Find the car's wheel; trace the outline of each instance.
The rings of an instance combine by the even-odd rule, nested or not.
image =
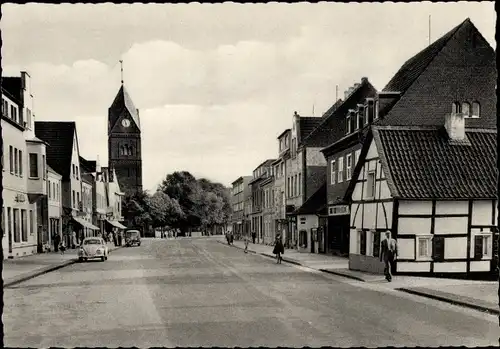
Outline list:
[[[84,258],[83,260],[83,257],[79,257],[78,261],[79,259],[79,262],[83,262]]]
[[[101,257],[101,261],[104,262],[105,261],[105,257],[103,257],[105,256]]]

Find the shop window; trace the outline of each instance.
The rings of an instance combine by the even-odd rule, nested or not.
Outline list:
[[[21,212],[21,228],[22,240],[23,242],[27,242],[28,240],[28,233],[27,229],[28,229],[27,215],[27,211],[24,209],[22,209]]]
[[[13,211],[13,224],[14,238],[14,242],[19,243],[21,242],[20,235],[20,214],[19,209],[14,208]]]

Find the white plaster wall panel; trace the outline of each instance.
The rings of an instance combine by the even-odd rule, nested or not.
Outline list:
[[[432,212],[432,205],[431,201],[400,201],[399,206],[399,214],[429,214],[429,216]]]
[[[490,261],[471,261],[470,266],[470,271],[473,272],[480,272],[489,271],[490,269]]]
[[[326,166],[327,164],[326,160],[322,153],[319,151],[323,148],[307,148],[306,153],[306,161],[307,165],[316,166]]]
[[[455,217],[451,218],[441,217],[435,217],[435,227],[434,234],[448,234],[467,233],[467,217]]]
[[[361,228],[362,226],[363,204],[358,204],[357,207],[351,207],[352,211],[351,212],[351,223],[354,219],[353,225],[357,228]],[[356,211],[357,209],[357,213],[356,215]],[[355,215],[354,217],[352,216]]]
[[[448,272],[451,273],[457,273],[466,272],[466,262],[444,262],[442,263],[434,263],[434,272],[437,273],[441,272],[444,273]]]
[[[418,262],[420,263],[414,262],[398,262],[397,265],[397,271],[400,272],[430,272],[430,262]]]
[[[398,224],[398,235],[410,234],[423,235],[429,235],[431,231],[431,222],[430,218],[407,218],[399,217]]]
[[[492,219],[492,205],[491,201],[474,201],[472,209],[472,225],[491,225]]]
[[[378,158],[379,156],[376,144],[372,139],[366,158],[369,159],[374,158]]]
[[[386,179],[385,174],[382,168],[380,170],[380,177],[381,179],[385,179],[385,177]]]
[[[352,254],[357,254],[358,249],[357,246],[357,230],[355,229],[350,229],[350,248],[349,253]]]
[[[455,237],[453,238],[445,238],[444,247],[444,253],[445,259],[450,259],[467,258],[467,237]]]
[[[405,259],[415,259],[415,243],[414,239],[398,239],[398,258]]]
[[[392,203],[383,202],[379,203],[378,202],[377,221],[377,228],[380,229],[389,229],[391,228],[392,216]],[[385,212],[384,214],[384,210],[385,208]]]
[[[310,229],[319,227],[318,226],[318,217],[315,215],[302,215],[297,217],[298,219],[298,230],[306,230],[310,233]],[[306,219],[303,222],[302,219]]]
[[[363,183],[361,182],[357,182],[353,191],[352,196],[352,200],[355,201],[359,201],[361,200],[362,188]]]
[[[390,229],[392,229],[393,210],[393,206],[394,206],[393,202],[384,202],[383,205],[384,205],[387,216],[388,222],[387,222],[389,230]],[[384,223],[385,225],[385,222]]]
[[[377,198],[382,199],[388,199],[392,197],[391,194],[390,190],[387,184],[387,181],[384,180],[382,181],[377,182],[377,186],[380,186],[380,188],[377,188]],[[380,189],[380,193],[379,191]],[[379,196],[380,194],[380,198]]]
[[[495,225],[498,225],[498,201],[495,201]]]
[[[364,215],[363,228],[368,229],[375,229],[375,225],[376,223],[375,221],[376,207],[375,203],[365,203],[364,206]]]
[[[468,202],[466,201],[437,201],[436,204],[436,214],[467,214],[468,212]]]

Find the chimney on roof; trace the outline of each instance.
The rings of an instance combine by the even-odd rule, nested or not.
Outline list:
[[[362,84],[358,83],[355,83],[353,87],[353,90],[357,88]]]
[[[366,77],[362,77],[361,79],[361,83],[365,83],[368,82],[368,78]]]
[[[447,132],[450,139],[455,140],[465,140],[465,122],[464,117],[462,113],[457,113],[453,112],[449,114],[446,114],[445,119],[445,128]]]

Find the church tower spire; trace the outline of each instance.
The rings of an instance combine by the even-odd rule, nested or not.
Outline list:
[[[120,62],[121,74],[121,83],[122,87],[124,85],[123,74],[123,60],[118,61]]]

